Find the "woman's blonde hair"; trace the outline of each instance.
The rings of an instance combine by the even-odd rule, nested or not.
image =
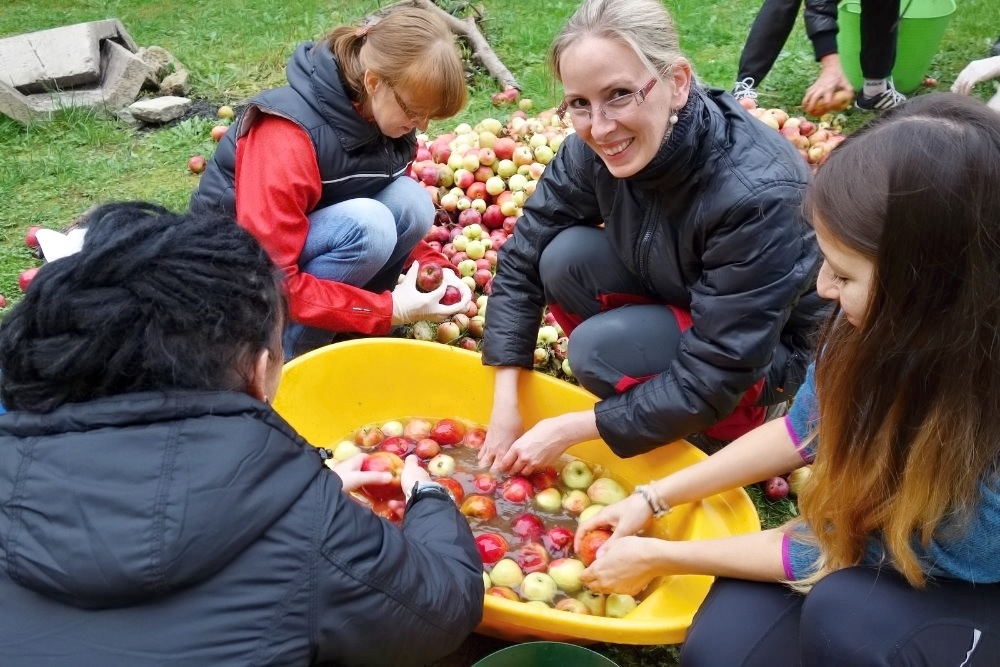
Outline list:
[[[406,91],[419,106],[419,110],[435,120],[453,116],[463,109],[468,99],[464,64],[453,34],[443,19],[429,11],[406,3],[398,3],[368,17],[358,26],[345,25],[335,28],[325,37],[337,61],[345,87],[354,101],[367,111],[370,102],[364,84],[365,71],[370,70],[397,90]]]

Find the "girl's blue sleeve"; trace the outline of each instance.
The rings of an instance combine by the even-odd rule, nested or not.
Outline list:
[[[807,464],[814,460],[817,440],[814,436],[815,430],[818,423],[818,408],[815,381],[815,361],[807,367],[807,373],[802,385],[796,394],[791,408],[785,417],[786,426],[793,442]]]

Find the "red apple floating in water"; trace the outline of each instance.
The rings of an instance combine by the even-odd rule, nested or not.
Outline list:
[[[582,562],[587,566],[593,563],[597,556],[597,551],[612,535],[611,531],[601,528],[588,531],[581,537],[579,550],[577,554]]]
[[[520,602],[520,598],[514,590],[508,587],[502,586],[491,586],[486,592],[487,595],[499,597],[510,600],[516,601]]]
[[[530,480],[535,490],[539,491],[557,486],[559,478],[558,473],[553,466],[545,466],[530,475]]]
[[[433,424],[430,420],[422,418],[413,418],[405,423],[402,435],[414,441],[418,441],[429,436]]]
[[[466,447],[477,450],[481,448],[485,441],[486,435],[487,433],[485,428],[479,427],[474,427],[469,429],[464,438],[463,442]],[[470,320],[470,327],[471,325],[471,318]]]
[[[501,494],[504,499],[514,503],[522,503],[532,498],[533,494],[533,488],[531,482],[526,478],[522,476],[513,476],[505,480],[501,488]]]
[[[500,535],[493,533],[483,533],[475,537],[475,541],[484,565],[491,565],[501,560],[509,550],[509,546],[506,540]]]
[[[496,491],[497,485],[496,479],[489,473],[478,473],[474,475],[473,482],[473,487],[477,492],[485,494],[492,494]]]
[[[388,500],[402,494],[400,478],[404,463],[400,457],[389,452],[377,451],[366,457],[361,466],[361,471],[388,472],[392,473],[392,479],[389,483],[379,485],[369,484],[360,488],[363,493],[374,500]]]
[[[456,419],[445,418],[438,420],[431,429],[429,436],[445,447],[458,445],[466,435],[467,429],[464,423]]]
[[[384,439],[378,446],[378,450],[389,452],[395,454],[401,458],[404,458],[414,451],[414,443],[410,440],[402,436],[393,436]]]
[[[384,439],[384,435],[379,427],[375,425],[366,425],[359,429],[355,437],[355,441],[361,448],[369,449],[378,445]]]
[[[435,440],[429,437],[425,437],[416,442],[414,448],[414,453],[420,458],[426,460],[431,459],[439,454],[441,450],[440,444]]]
[[[537,542],[541,539],[545,529],[544,524],[538,516],[528,513],[522,513],[511,520],[511,532],[525,541],[530,542]]]
[[[446,487],[452,494],[455,499],[457,505],[463,501],[465,495],[465,491],[460,482],[453,478],[449,477],[445,477],[441,478],[436,478],[434,481]]]
[[[463,515],[481,520],[490,520],[496,516],[496,506],[493,498],[478,494],[474,494],[466,497],[460,505],[460,511]]]
[[[547,570],[550,558],[548,552],[544,546],[536,541],[523,545],[513,552],[512,557],[525,574],[533,572],[543,572]]]
[[[543,542],[548,548],[553,555],[563,553],[571,549],[574,539],[574,535],[572,531],[562,526],[552,526],[543,537]]]

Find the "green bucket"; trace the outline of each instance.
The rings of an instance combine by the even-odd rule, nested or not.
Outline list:
[[[569,643],[546,641],[537,641],[512,645],[491,654],[478,661],[471,667],[618,667],[618,665],[601,654],[581,646]]]
[[[908,93],[920,87],[940,44],[945,30],[956,9],[955,0],[902,0],[896,59],[892,74],[894,85],[899,92]],[[838,49],[842,68],[845,75],[857,91],[864,85],[860,65],[860,23],[861,5],[859,0],[845,0],[840,3],[838,14]]]

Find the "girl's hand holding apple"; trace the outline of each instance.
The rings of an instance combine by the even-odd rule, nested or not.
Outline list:
[[[580,574],[580,580],[589,590],[599,593],[622,593],[637,595],[643,591],[654,577],[664,574],[665,554],[660,553],[669,548],[671,543],[662,539],[633,536],[625,536],[615,540],[608,540],[598,551],[598,558]]]
[[[381,471],[361,471],[361,467],[367,455],[362,452],[352,457],[332,465],[329,464],[333,459],[328,460],[328,467],[341,478],[344,492],[354,491],[365,485],[381,485],[388,484],[392,478],[392,473]]]
[[[594,515],[580,522],[574,538],[574,549],[579,552],[583,535],[592,530],[603,527],[610,528],[613,532],[612,536],[598,552],[598,556],[604,553],[609,544],[628,536],[637,534],[647,526],[652,518],[652,512],[648,504],[640,494],[633,494],[602,509]]]

